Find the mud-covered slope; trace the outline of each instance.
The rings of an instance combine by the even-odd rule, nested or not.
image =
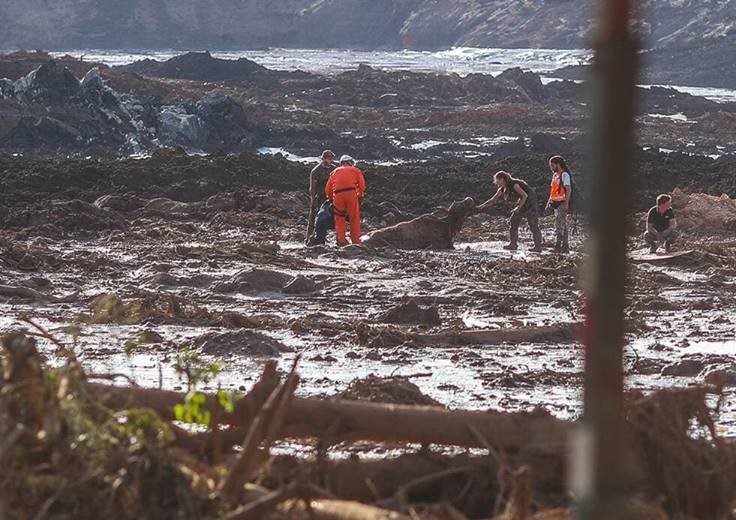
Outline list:
[[[509,2],[505,0],[394,0],[377,2],[370,0],[293,0],[274,2],[266,0],[141,0],[120,4],[95,0],[6,0],[0,4],[0,47],[91,47],[114,48],[189,47],[204,46],[238,48],[269,45],[313,47],[382,47],[445,48],[455,45],[486,47],[581,47],[587,45],[593,12],[572,0],[537,0]],[[677,0],[651,0],[639,3],[641,21],[638,25],[649,47],[672,48],[697,41],[715,41],[722,38],[733,39],[736,7],[733,3],[714,0],[681,1]]]

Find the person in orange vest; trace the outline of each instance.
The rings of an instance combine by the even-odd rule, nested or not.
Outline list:
[[[346,231],[346,216],[349,220],[352,244],[361,244],[360,202],[366,190],[366,184],[362,171],[356,167],[354,159],[346,154],[340,158],[340,166],[331,173],[325,188],[325,195],[333,202],[335,226],[338,247],[348,245],[345,235]]]
[[[569,241],[567,219],[567,215],[570,210],[571,199],[572,195],[572,178],[564,159],[559,155],[549,158],[549,166],[552,173],[552,178],[550,186],[550,195],[547,204],[547,209],[555,212],[555,223],[556,243],[554,250],[560,253],[569,253]]]

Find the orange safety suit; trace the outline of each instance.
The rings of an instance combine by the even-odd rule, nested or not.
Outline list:
[[[567,196],[566,190],[562,180],[564,173],[565,172],[557,174],[558,173],[553,174],[553,175],[550,187],[550,200],[553,202],[562,202],[566,200]]]
[[[360,203],[366,188],[364,176],[361,170],[354,166],[346,165],[336,168],[331,174],[325,188],[325,195],[333,202],[335,227],[338,245],[343,245],[347,243],[345,236],[346,230],[346,217],[349,217],[351,239],[353,244],[359,244],[361,240]]]

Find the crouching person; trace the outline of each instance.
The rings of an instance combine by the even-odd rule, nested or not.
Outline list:
[[[649,210],[647,218],[647,229],[643,236],[645,243],[650,246],[650,253],[655,253],[660,245],[664,244],[666,253],[672,251],[678,233],[676,220],[672,207],[672,199],[670,195],[666,194],[657,196],[656,205]]]
[[[328,230],[335,229],[334,221],[333,206],[331,200],[325,200],[322,204],[315,219],[314,226],[314,236],[310,245],[325,245]]]

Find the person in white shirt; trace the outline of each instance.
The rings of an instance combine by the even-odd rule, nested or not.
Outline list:
[[[558,155],[549,158],[549,167],[553,174],[550,187],[550,195],[547,205],[548,209],[554,210],[555,216],[555,223],[556,243],[554,250],[560,253],[569,253],[569,241],[567,219],[567,215],[570,210],[570,206],[572,193],[572,178],[564,159]]]

